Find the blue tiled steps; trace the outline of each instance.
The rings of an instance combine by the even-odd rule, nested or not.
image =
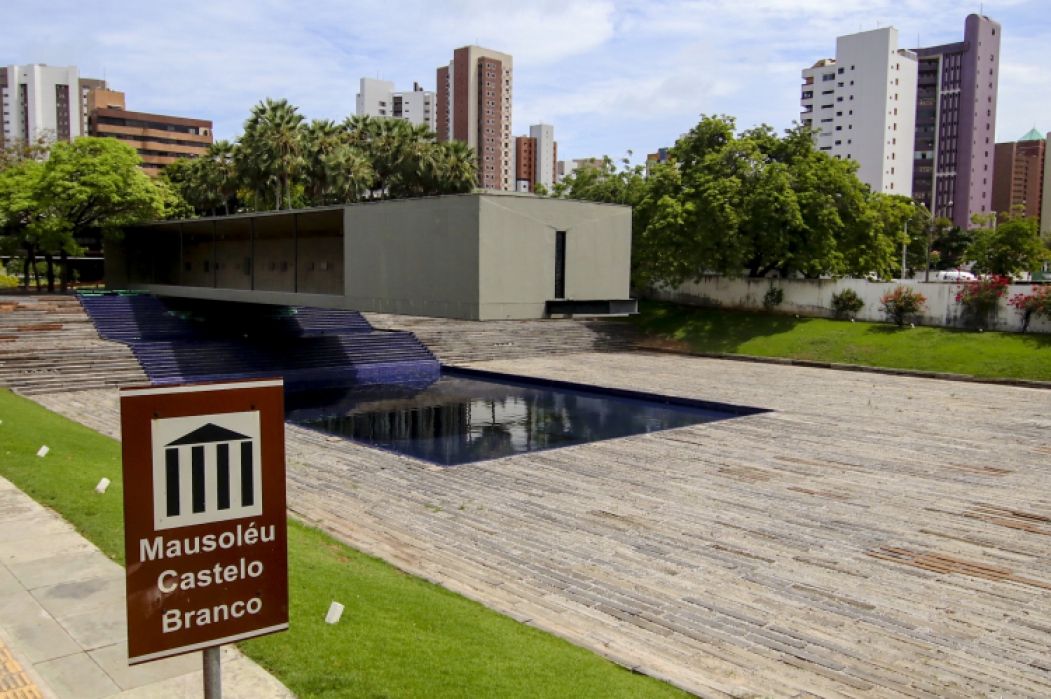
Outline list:
[[[160,385],[187,382],[282,376],[290,389],[313,388],[352,383],[392,383],[437,379],[440,367],[433,354],[410,332],[376,332],[360,314],[352,311],[199,303],[177,307],[153,296],[108,294],[81,297],[81,302],[102,337],[129,345],[152,383]]]

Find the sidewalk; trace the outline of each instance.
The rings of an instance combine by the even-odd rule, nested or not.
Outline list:
[[[124,569],[103,554],[57,514],[41,506],[4,479],[0,477],[0,699],[100,699],[107,696],[122,699],[198,699],[203,696],[201,653],[195,653],[133,667],[127,665],[126,623]],[[232,646],[223,647],[223,699],[291,699],[295,696],[282,684]]]

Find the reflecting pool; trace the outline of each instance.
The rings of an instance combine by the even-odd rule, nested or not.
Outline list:
[[[429,384],[373,385],[295,392],[286,394],[286,419],[295,424],[445,466],[449,466],[735,418],[762,410],[546,381],[459,369],[443,369],[441,379]]]

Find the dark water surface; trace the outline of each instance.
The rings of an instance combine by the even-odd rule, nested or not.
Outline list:
[[[286,414],[289,422],[444,466],[448,466],[722,420],[762,411],[754,409],[726,406],[578,386],[511,377],[484,376],[459,370],[443,370],[442,378],[430,384],[361,386],[287,393]]]

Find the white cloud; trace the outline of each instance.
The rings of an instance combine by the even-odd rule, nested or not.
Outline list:
[[[408,88],[414,80],[433,89],[436,68],[450,61],[454,47],[476,42],[515,56],[515,132],[541,119],[554,124],[562,155],[568,157],[645,152],[671,143],[704,113],[733,113],[743,128],[763,121],[784,129],[798,116],[799,69],[835,52],[835,36],[890,23],[899,28],[904,46],[914,46],[918,34],[924,46],[961,40],[965,16],[976,8],[956,0],[763,0],[754,3],[737,0],[539,0],[519,4],[458,0],[436,3],[419,0],[325,0],[303,3],[278,0],[215,2],[163,0],[134,8],[116,0],[82,3],[58,0],[46,14],[31,6],[5,13],[6,42],[0,50],[3,63],[42,62],[79,65],[86,76],[106,75],[113,87],[127,92],[129,108],[213,119],[219,136],[234,137],[252,105],[267,96],[288,98],[310,117],[339,119],[352,111],[359,77],[380,75]],[[1036,123],[1041,130],[1051,130],[1051,20],[1044,0],[1003,0],[985,9],[1005,26],[998,138],[1015,138]]]

